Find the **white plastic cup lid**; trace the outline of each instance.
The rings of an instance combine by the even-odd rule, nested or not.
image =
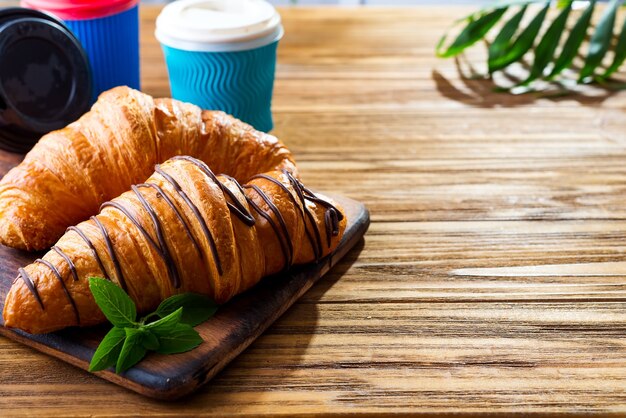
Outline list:
[[[252,49],[269,44],[281,38],[283,33],[280,16],[274,7],[264,0],[180,0],[167,5],[157,18],[155,36],[162,44],[179,49],[195,51],[231,51]]]

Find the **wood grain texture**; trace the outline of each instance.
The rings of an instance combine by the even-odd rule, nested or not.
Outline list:
[[[331,190],[365,202],[372,213],[372,224],[363,245],[349,254],[333,271],[303,296],[283,317],[199,393],[174,404],[150,401],[0,337],[0,411],[7,415],[110,415],[232,415],[435,414],[519,413],[620,415],[626,413],[626,278],[618,268],[609,276],[596,263],[624,262],[626,253],[626,96],[589,89],[583,95],[552,98],[496,94],[488,81],[460,78],[455,62],[434,59],[434,45],[446,26],[472,9],[434,6],[421,8],[329,9],[282,9],[287,34],[280,45],[274,108],[277,135],[294,151],[305,181],[320,190]],[[159,10],[144,7],[142,13],[143,88],[152,95],[168,95],[165,67],[151,25]],[[484,269],[565,264],[560,274],[538,275],[527,269],[516,275]],[[467,60],[479,63],[480,48],[470,53]]]

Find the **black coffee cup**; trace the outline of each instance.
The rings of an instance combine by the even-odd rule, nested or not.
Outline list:
[[[59,129],[76,120],[89,109],[91,98],[91,76],[88,59],[79,41],[60,20],[46,13],[24,8],[0,9],[0,148],[15,152],[26,152],[38,141],[41,136],[55,129]]]

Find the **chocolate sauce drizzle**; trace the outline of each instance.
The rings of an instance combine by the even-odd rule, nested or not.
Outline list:
[[[72,231],[77,233],[86,243],[92,252],[93,255],[96,260],[101,271],[106,279],[110,280],[105,268],[99,255],[92,241],[86,236],[82,230],[75,226],[70,226],[66,231]]]
[[[258,214],[264,218],[269,223],[275,234],[279,242],[283,256],[285,260],[285,265],[283,269],[284,271],[289,267],[290,257],[290,251],[282,239],[283,237],[280,232],[277,226],[272,217],[261,208],[251,199],[246,196],[247,199],[250,206],[252,206]]]
[[[157,237],[156,241],[127,208],[118,202],[109,201],[102,204],[100,210],[110,207],[120,211],[132,222],[165,262],[172,285],[178,289],[181,285],[180,275],[166,241],[161,223],[156,212],[139,189],[144,188],[151,188],[155,190],[158,198],[162,198],[174,212],[200,257],[204,257],[200,246],[184,216],[162,188],[152,183],[145,183],[131,187],[139,202],[150,217]],[[254,175],[251,179],[262,178],[279,186],[289,197],[295,206],[299,207],[306,233],[317,263],[323,253],[321,233],[313,215],[306,204],[306,199],[318,204],[325,208],[324,217],[327,247],[331,247],[331,237],[339,235],[339,222],[344,219],[342,213],[330,203],[318,197],[306,187],[287,170],[283,171],[295,192],[296,196],[281,182],[277,179],[265,174]],[[285,262],[285,271],[293,264],[294,254],[293,243],[284,216],[264,191],[257,186],[248,184],[242,186],[231,176],[220,174],[235,185],[250,207],[268,222],[278,239]],[[194,164],[219,187],[227,201],[227,207],[241,222],[250,227],[255,226],[255,219],[252,213],[225,184],[223,184],[204,162],[188,156],[176,156],[173,160],[183,160]],[[189,198],[174,178],[162,170],[160,165],[155,165],[155,171],[167,181],[195,215],[208,242],[219,273],[224,274],[214,238],[198,208]],[[102,234],[108,254],[113,263],[121,287],[127,291],[126,282],[110,236],[101,221],[93,215],[90,219],[94,222]],[[58,269],[48,261],[38,258],[35,262],[46,265],[60,282],[67,297],[74,310],[77,321],[80,325],[80,317],[74,300],[71,296]],[[71,226],[66,230],[75,232],[86,242],[105,277],[110,280],[103,263],[93,243],[82,230],[75,226]],[[42,308],[45,309],[36,286],[26,271],[20,267],[19,275]],[[278,222],[246,195],[244,189],[253,190],[265,203]],[[56,246],[51,248],[67,262],[75,281],[79,280],[76,267],[68,255]]]
[[[311,234],[309,230],[309,223],[307,223],[305,215],[306,205],[299,205],[295,198],[293,194],[283,183],[276,179],[268,175],[264,174],[259,174],[252,177],[251,179],[262,178],[272,182],[281,188],[290,198],[294,205],[300,209],[299,212],[302,218],[303,223],[305,227],[305,232],[308,240],[314,253],[315,261],[317,262],[321,256],[320,249],[320,245],[319,241],[315,241]],[[319,237],[319,230],[318,232],[315,237]],[[316,229],[316,224],[313,224]],[[285,171],[286,173],[290,172]]]
[[[197,159],[187,156],[178,156],[171,158],[174,160],[182,160],[190,162],[196,166],[215,183],[219,186],[223,193],[229,197],[232,202],[227,201],[227,205],[230,211],[236,215],[243,223],[250,227],[255,224],[255,220],[253,216],[228,187],[218,180],[217,176],[212,171],[205,163]],[[241,189],[241,187],[237,181],[231,177],[227,177],[232,181]]]
[[[134,215],[124,206],[120,202],[110,201],[106,202],[101,205],[100,210],[104,208],[109,207],[116,209],[123,213],[137,228],[164,261],[167,267],[168,273],[176,287],[180,287],[180,282],[178,272],[174,263],[168,247],[164,240],[160,224],[153,209],[145,200],[145,199],[138,190],[136,186],[132,185],[132,190],[136,195],[139,201],[147,212],[151,219],[157,234],[158,243],[154,241],[153,237],[149,234]]]
[[[242,188],[254,190],[263,200],[278,220],[281,228],[281,233],[273,221],[270,215],[266,213],[251,199],[247,198],[250,205],[262,216],[269,222],[278,238],[282,249],[285,260],[285,265],[284,270],[286,270],[292,265],[294,253],[293,245],[284,217],[280,211],[269,198],[258,186],[246,184]]]
[[[120,211],[132,222],[155,250],[160,251],[159,245],[155,242],[151,235],[147,232],[135,217],[127,210],[125,206],[118,202],[111,201],[107,201],[100,206],[100,211],[107,207],[110,207]]]
[[[63,252],[63,250],[56,246],[53,246],[52,249],[66,261],[68,265],[72,275],[74,279],[74,281],[78,281],[79,279],[76,267],[72,260],[70,259],[68,255]]]
[[[292,243],[286,228],[284,229],[282,234],[271,216],[263,210],[250,198],[245,193],[244,188],[239,184],[237,180],[232,177],[225,174],[219,174],[234,184],[238,189],[241,195],[245,198],[247,203],[251,207],[261,216],[266,220],[274,232],[279,242],[285,263],[283,270],[287,270],[291,265],[293,258],[293,252]],[[274,213],[282,224],[284,225],[284,218],[278,209]],[[267,196],[263,191],[257,188],[256,192],[267,202]],[[252,214],[246,210],[250,217],[252,217]],[[286,243],[284,240],[285,237],[289,238]],[[289,195],[293,198],[290,192],[286,189]]]
[[[80,315],[74,300],[70,294],[59,271],[53,264],[46,260],[41,259],[37,259],[33,262],[42,264],[46,266],[50,269],[61,285],[64,292],[67,298],[73,309],[76,320],[78,325],[80,325]]]
[[[171,200],[159,186],[155,184],[151,183],[144,183],[136,186],[138,188],[151,188],[155,190],[157,194],[157,197],[163,198],[164,200],[173,211],[180,222],[183,226],[188,237],[191,241],[194,247],[201,258],[204,257],[203,253],[197,240],[193,234],[188,224],[178,209]]]
[[[19,275],[29,290],[34,296],[41,308],[45,311],[45,308],[37,289],[32,279],[25,270],[24,268],[19,268],[18,271]]]
[[[132,185],[131,188],[135,194],[139,201],[151,218],[157,237],[159,243],[158,248],[158,252],[162,257],[167,267],[169,277],[171,278],[172,283],[175,288],[179,288],[181,284],[180,277],[174,261],[173,262],[173,257],[163,235],[162,227],[157,215],[153,208],[147,201],[136,186]],[[146,231],[146,235],[148,235]]]
[[[321,236],[318,225],[315,221],[313,216],[306,204],[306,199],[319,204],[325,208],[325,225],[327,241],[327,246],[330,247],[331,241],[331,236],[337,236],[339,233],[339,221],[343,220],[343,216],[339,210],[332,204],[324,200],[319,198],[307,188],[287,170],[282,170],[290,182],[300,200],[303,213],[309,221],[315,234],[315,247],[309,234],[307,234],[313,247],[316,260],[318,262],[323,252]],[[308,227],[305,220],[305,226],[308,232]]]
[[[299,195],[306,199],[318,204],[325,208],[325,223],[327,239],[327,245],[330,246],[331,240],[331,236],[337,236],[339,233],[339,222],[344,219],[343,214],[332,204],[316,196],[312,191],[307,188],[287,170],[283,170],[283,173],[287,176]],[[315,226],[317,230],[317,224],[312,222]],[[309,212],[307,207],[307,212]]]
[[[197,219],[210,246],[212,254],[216,263],[219,275],[223,275],[223,271],[220,258],[217,249],[214,238],[207,225],[204,219],[201,215],[197,206],[193,203],[182,189],[176,180],[162,170],[160,165],[156,165],[155,172],[161,175],[172,186],[179,196],[183,199],[194,214]]]
[[[101,232],[104,239],[107,250],[112,261],[116,272],[116,275],[121,286],[126,292],[127,290],[126,282],[123,275],[122,268],[117,257],[113,244],[108,233],[106,229],[99,219],[95,216],[91,216],[90,219],[96,223]]]

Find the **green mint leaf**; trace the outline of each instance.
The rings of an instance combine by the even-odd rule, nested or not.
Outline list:
[[[164,317],[163,318],[149,324],[145,325],[145,329],[148,330],[158,336],[162,335],[166,335],[174,330],[180,321],[183,313],[183,308],[181,307],[175,311]]]
[[[96,302],[107,319],[115,326],[123,328],[126,327],[134,327],[137,314],[135,304],[126,293],[124,290],[113,283],[105,279],[93,277],[89,279],[89,286]]]
[[[188,351],[198,346],[203,341],[200,336],[190,325],[179,323],[172,332],[168,333],[167,335],[159,336],[159,340],[160,346],[157,352],[163,354],[173,354]]]
[[[142,342],[143,347],[147,350],[154,351],[158,349],[160,345],[159,341],[156,335],[149,330],[144,327],[141,327],[140,330],[143,333]]]
[[[106,369],[115,365],[116,363],[126,337],[126,333],[123,328],[113,327],[105,336],[100,343],[93,356],[89,366],[89,371],[92,372],[100,371]]]
[[[181,307],[183,308],[183,313],[180,322],[194,326],[198,325],[214,315],[218,308],[218,306],[213,300],[206,296],[193,293],[186,293],[175,295],[163,301],[156,310],[156,314],[160,317],[163,318],[175,311]]]
[[[126,337],[116,364],[116,373],[122,373],[140,361],[145,355],[147,351],[142,342],[144,338],[144,331],[136,328],[125,328]]]

